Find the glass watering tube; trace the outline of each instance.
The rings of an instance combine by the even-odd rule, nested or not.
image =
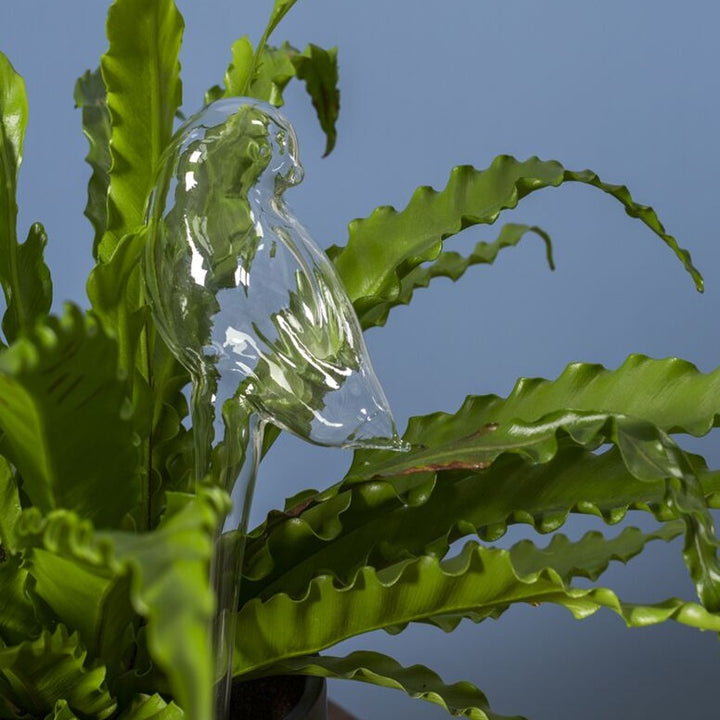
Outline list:
[[[230,98],[212,103],[180,127],[165,155],[150,205],[148,243],[144,271],[151,310],[160,334],[192,378],[191,409],[195,447],[196,482],[211,480],[229,491],[234,502],[217,541],[211,577],[219,601],[213,633],[217,663],[216,719],[227,719],[234,638],[234,613],[237,603],[244,540],[264,425],[269,422],[317,445],[403,449],[385,395],[373,371],[357,318],[333,266],[285,204],[283,192],[303,179],[295,132],[275,108],[248,98]]]

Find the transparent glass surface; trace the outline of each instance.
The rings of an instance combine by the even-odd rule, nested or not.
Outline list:
[[[184,124],[167,154],[150,207],[146,279],[153,312],[163,338],[217,407],[231,399],[242,400],[263,418],[318,445],[396,447],[399,442],[387,401],[373,370],[356,315],[334,268],[284,202],[284,190],[300,182],[304,174],[297,155],[297,140],[291,125],[271,106],[253,100],[233,98],[215,102]],[[215,411],[215,436],[220,428]]]
[[[289,123],[271,106],[239,97],[213,102],[180,128],[164,157],[150,205],[148,239],[144,271],[150,306],[160,335],[193,378],[191,403],[197,482],[210,476],[231,493],[233,508],[224,521],[216,545],[210,577],[218,600],[212,633],[217,665],[216,720],[227,719],[238,592],[246,526],[255,481],[264,425],[270,422],[315,444],[346,447],[403,448],[382,389],[374,373],[355,312],[331,263],[283,201],[284,191],[303,180],[295,133]]]

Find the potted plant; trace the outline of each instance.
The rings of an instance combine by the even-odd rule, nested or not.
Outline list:
[[[178,57],[183,21],[171,0],[116,0],[108,15],[109,48],[98,71],[83,76],[77,88],[93,170],[86,213],[95,227],[95,267],[88,282],[89,311],[69,305],[60,316],[50,316],[51,278],[43,259],[45,231],[36,223],[23,243],[17,240],[15,192],[27,115],[23,82],[4,55],[0,67],[1,187],[0,281],[7,301],[0,358],[0,576],[0,718],[209,718],[213,678],[207,630],[214,604],[208,572],[215,534],[228,505],[228,495],[216,486],[197,488],[193,474],[193,429],[186,427],[188,374],[158,335],[140,274],[146,238],[145,209],[181,102]],[[678,360],[657,361],[635,355],[616,371],[575,363],[555,381],[523,381],[509,398],[470,397],[458,412],[415,418],[404,433],[410,452],[359,450],[346,477],[330,488],[293,497],[248,536],[238,609],[234,672],[237,678],[295,674],[357,679],[402,688],[472,718],[498,718],[480,691],[466,684],[447,686],[427,668],[406,668],[377,653],[317,654],[347,637],[379,628],[398,630],[410,622],[426,622],[451,631],[464,617],[476,621],[498,616],[514,603],[556,603],[583,617],[600,607],[610,608],[632,626],[673,620],[704,629],[719,629],[717,543],[708,508],[717,503],[717,478],[699,457],[682,452],[670,434],[702,434],[712,427],[717,409],[716,379]],[[507,224],[493,243],[481,244],[466,258],[443,249],[443,241],[471,224],[491,223],[529,193],[568,182],[586,183],[610,194],[670,247],[700,286],[699,274],[651,209],[636,204],[625,187],[604,184],[592,171],[570,172],[557,163],[500,156],[487,170],[457,167],[441,192],[420,187],[404,211],[383,208],[350,226],[347,245],[327,250],[365,329],[384,323],[389,313],[440,274],[456,278],[521,239],[537,228]],[[279,104],[286,84],[296,77],[305,82],[332,150],[338,108],[336,54],[311,45],[304,51],[267,41],[294,2],[277,0],[266,32],[256,48],[245,37],[235,44],[223,85],[210,89],[207,100],[240,94]],[[613,558],[630,559],[651,540],[685,536],[684,556],[699,602],[670,600],[647,606],[623,603],[609,589],[573,587],[574,576],[598,577]],[[630,528],[611,540],[595,533],[573,543],[559,534],[545,551],[526,541],[506,551],[491,545],[511,522],[528,522],[543,533],[559,529],[570,511],[592,512],[612,523],[630,507],[648,510],[663,524],[653,533]],[[475,533],[481,537],[455,552],[450,544]]]

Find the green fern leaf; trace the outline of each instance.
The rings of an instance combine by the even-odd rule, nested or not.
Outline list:
[[[441,440],[431,434],[433,448],[422,445],[419,449],[400,455],[382,451],[374,454],[372,460],[356,458],[345,483],[352,483],[358,480],[429,472],[451,469],[482,469],[491,465],[502,453],[517,453],[536,463],[549,462],[566,436],[575,443],[594,449],[604,442],[610,442],[618,448],[630,473],[640,480],[654,481],[664,480],[666,489],[664,502],[675,517],[682,517],[686,524],[685,560],[700,597],[705,605],[712,611],[720,610],[720,568],[717,557],[718,540],[699,480],[690,461],[665,433],[646,421],[605,413],[559,411],[545,416],[535,423],[503,422],[477,426],[469,435]]]
[[[366,219],[350,222],[348,244],[341,250],[333,252],[334,262],[365,328],[372,324],[372,316],[366,317],[376,306],[394,302],[400,293],[402,279],[421,263],[436,260],[442,251],[444,240],[466,228],[481,223],[493,223],[504,210],[514,208],[522,198],[539,189],[558,186],[567,182],[579,182],[593,186],[611,195],[621,203],[628,214],[641,220],[669,246],[693,278],[698,289],[702,290],[702,278],[692,263],[689,253],[679,247],[675,239],[667,233],[652,209],[635,203],[626,187],[604,183],[591,171],[576,172],[567,170],[557,162],[532,158],[521,162],[509,156],[498,156],[487,170],[480,171],[468,166],[455,167],[446,186],[441,192],[425,186],[418,188],[405,209],[399,212],[391,207],[379,207]]]
[[[537,465],[528,457],[502,455],[487,469],[449,468],[392,477],[372,477],[366,472],[380,456],[375,452],[358,452],[348,475],[364,481],[305,497],[302,504],[271,515],[265,525],[250,535],[246,556],[246,577],[241,591],[246,598],[275,591],[281,585],[294,591],[304,588],[311,577],[325,569],[334,571],[345,583],[356,569],[368,563],[378,568],[407,556],[430,552],[443,555],[450,543],[468,533],[479,533],[482,538],[495,539],[504,533],[509,522],[527,522],[546,533],[561,526],[569,512],[589,512],[617,523],[629,508],[652,509],[658,517],[670,518],[663,501],[665,484],[638,480],[628,471],[617,449],[598,455],[579,447],[561,447],[549,463]],[[411,419],[404,437],[418,447],[451,444],[495,423],[531,422],[565,407],[587,412],[597,408],[607,412],[638,416],[668,432],[706,433],[715,424],[720,406],[720,370],[705,375],[688,362],[676,359],[654,360],[635,354],[616,370],[580,363],[570,365],[555,381],[521,379],[507,400],[496,396],[469,397],[455,414],[439,413]],[[714,505],[719,502],[717,476],[694,461]]]
[[[178,59],[184,25],[183,19],[172,0],[115,0],[108,13],[107,30],[109,49],[101,58],[102,75],[107,91],[107,105],[111,122],[110,150],[112,161],[109,186],[107,230],[98,248],[98,256],[103,261],[109,259],[122,236],[143,224],[146,202],[154,182],[161,156],[172,135],[174,117],[181,102],[181,86]]]
[[[0,676],[3,700],[23,709],[30,717],[43,717],[55,711],[56,704],[64,699],[71,710],[82,717],[89,717],[104,720],[115,712],[116,704],[110,695],[105,684],[105,667],[86,667],[87,653],[76,634],[69,634],[61,624],[54,631],[44,630],[38,638],[0,649]]]
[[[408,442],[422,442],[419,438],[435,438],[438,443],[465,435],[489,423],[502,423],[514,420],[533,422],[544,415],[562,409],[618,413],[643,419],[670,433],[687,433],[697,436],[704,435],[717,425],[720,415],[720,368],[708,373],[702,373],[692,363],[676,358],[658,360],[634,353],[618,369],[610,370],[596,364],[571,363],[556,380],[519,379],[508,398],[493,396],[469,396],[451,421],[446,413],[438,413],[411,420],[406,435]]]
[[[311,43],[303,52],[286,42],[278,47],[263,45],[256,55],[248,36],[243,36],[232,45],[232,60],[225,73],[225,88],[216,85],[205,93],[205,102],[209,103],[222,97],[244,96],[255,98],[280,108],[284,103],[283,92],[290,81],[295,77],[304,81],[322,129],[327,137],[325,156],[331,152],[336,142],[336,124],[339,112],[339,101],[337,57],[337,48],[326,50]]]
[[[186,717],[180,709],[172,702],[168,704],[158,695],[152,695],[143,697],[135,701],[128,710],[122,713],[117,720],[182,720]]]
[[[0,455],[0,546],[4,557],[15,550],[15,538],[14,529],[21,512],[21,507],[17,485],[12,469],[5,458]]]
[[[282,20],[292,8],[298,0],[275,0],[269,21],[264,31],[263,36],[259,45],[260,48],[264,47],[266,42]]]
[[[480,264],[492,264],[502,249],[516,246],[527,233],[534,233],[545,242],[547,260],[551,270],[555,268],[552,251],[552,245],[549,235],[539,227],[521,224],[507,223],[501,230],[496,240],[490,243],[482,241],[478,242],[472,252],[466,258],[457,252],[449,251],[441,252],[436,259],[425,264],[416,266],[410,271],[401,276],[398,294],[391,300],[379,302],[365,312],[362,321],[365,328],[384,325],[391,309],[399,305],[405,305],[410,303],[415,290],[428,287],[431,281],[437,277],[446,277],[456,282],[472,266]],[[341,249],[336,246],[327,251],[331,258],[340,253]]]
[[[82,127],[89,144],[88,154],[85,159],[92,169],[92,173],[88,186],[88,197],[84,214],[91,222],[95,232],[93,246],[93,255],[97,260],[99,244],[107,228],[107,198],[109,186],[109,175],[111,163],[110,142],[112,129],[107,104],[107,91],[99,68],[92,72],[88,71],[77,80],[74,93],[75,106],[82,109]]]
[[[45,720],[79,720],[68,704],[66,700],[59,700],[55,705],[53,712],[46,717]]]
[[[27,100],[24,81],[16,72],[4,54],[0,53],[0,279],[8,305],[12,296],[13,290],[17,285],[17,215],[18,211],[16,197],[18,173],[22,157],[23,143],[28,117]],[[22,304],[15,309],[20,315],[17,319],[17,324],[22,326],[24,321]]]
[[[338,78],[337,47],[327,50],[310,43],[303,53],[292,57],[298,78],[304,81],[322,129],[326,136],[326,143],[323,158],[331,153],[335,145],[337,137],[336,124],[340,108],[340,92],[338,88]]]
[[[629,473],[617,448],[598,455],[580,447],[560,448],[556,457],[546,464],[535,465],[520,456],[509,454],[499,458],[491,467],[480,471],[443,471],[423,477],[388,478],[355,485],[323,500],[325,493],[317,493],[284,513],[272,512],[266,523],[249,537],[241,589],[242,603],[256,596],[265,599],[281,589],[296,597],[302,594],[312,578],[330,572],[340,584],[349,585],[357,571],[367,564],[379,570],[402,560],[427,554],[443,558],[453,542],[472,534],[492,542],[505,534],[508,524],[527,523],[543,534],[560,528],[571,512],[594,514],[608,523],[618,523],[629,509],[652,511],[660,521],[673,517],[664,504],[665,483],[638,480]],[[696,466],[709,502],[714,508],[720,504],[720,473],[710,473]]]
[[[146,533],[120,532],[94,532],[89,523],[68,512],[58,511],[43,518],[36,512],[24,512],[18,532],[30,554],[30,573],[37,573],[38,591],[49,605],[102,647],[108,634],[124,630],[123,621],[127,614],[119,608],[124,596],[128,597],[134,611],[147,620],[147,642],[151,658],[169,679],[170,689],[188,717],[210,720],[214,686],[213,661],[208,635],[214,605],[209,568],[217,525],[229,508],[229,499],[221,490],[212,488],[189,497],[176,512],[154,531]],[[121,584],[114,597],[113,578],[120,578]],[[130,581],[124,585],[121,580],[127,577]],[[72,607],[73,597],[77,607]]]
[[[2,324],[6,339],[11,342],[17,337],[21,329],[26,330],[32,327],[36,319],[49,312],[52,296],[52,286],[49,272],[42,257],[47,238],[41,225],[36,223],[31,228],[26,242],[21,245],[17,239],[17,206],[16,197],[18,173],[22,158],[24,136],[28,118],[27,101],[24,82],[4,55],[0,52],[0,284],[4,292],[7,305]]]
[[[468,543],[457,556],[443,561],[428,556],[407,560],[380,571],[367,567],[360,570],[349,587],[338,587],[333,577],[326,575],[313,579],[302,598],[293,599],[283,592],[264,600],[252,600],[239,609],[235,672],[261,674],[264,668],[290,657],[315,653],[344,639],[375,629],[403,626],[409,622],[435,622],[441,627],[451,627],[455,620],[464,617],[477,622],[489,617],[497,617],[512,604],[520,602],[533,604],[552,603],[567,608],[578,619],[587,618],[603,606],[618,614],[629,626],[638,627],[671,620],[702,629],[720,631],[720,618],[697,604],[674,599],[652,604],[623,604],[612,591],[602,588],[581,589],[568,586],[553,564],[567,565],[564,556],[573,544],[565,544],[554,559],[544,552],[540,569],[527,561],[522,576],[514,566],[511,552]],[[597,539],[593,537],[591,565],[598,566]],[[617,554],[616,546],[610,552]]]
[[[18,246],[16,255],[17,267],[16,284],[11,294],[8,309],[3,318],[2,327],[6,338],[11,342],[19,336],[22,329],[28,330],[39,320],[49,313],[52,301],[52,282],[49,270],[44,259],[44,251],[47,244],[47,236],[41,223],[34,223],[31,227],[26,241]]]
[[[22,565],[22,558],[18,556],[6,556],[0,563],[0,586],[2,590],[0,597],[0,638],[3,643],[12,645],[37,636],[40,632],[41,628],[36,612],[36,608],[30,599],[27,589],[29,575],[26,567]]]
[[[242,96],[251,81],[249,75],[252,67],[254,52],[250,39],[245,35],[234,42],[231,48],[232,59],[225,73],[225,89],[219,93],[218,97]],[[207,102],[218,98],[211,96],[215,94],[212,89],[205,97]]]
[[[271,673],[314,675],[331,679],[349,679],[384,687],[402,690],[411,696],[437,704],[454,716],[471,718],[471,720],[524,720],[519,716],[505,716],[492,711],[484,694],[469,682],[462,682],[446,685],[439,676],[426,667],[419,665],[404,667],[390,657],[374,652],[357,651],[345,657],[319,656],[291,658],[279,663],[271,669]]]
[[[100,330],[97,323],[69,305],[63,317],[49,319],[5,351],[0,358],[0,426],[5,434],[6,455],[22,476],[23,489],[33,504],[45,512],[60,507],[76,510],[100,527],[117,525],[138,502],[137,458],[131,424],[127,416],[123,381],[118,377],[116,344]]]
[[[254,76],[250,78],[255,57],[252,46],[247,36],[243,36],[232,45],[232,61],[225,72],[225,91],[220,88],[210,90],[206,96],[206,101],[223,97],[244,96],[258,99],[279,107],[283,105],[283,91],[296,72],[292,59],[300,52],[287,43],[279,47],[265,46],[254,70]]]

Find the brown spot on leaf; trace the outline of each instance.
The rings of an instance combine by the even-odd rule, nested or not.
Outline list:
[[[296,518],[306,510],[309,506],[313,504],[313,499],[311,498],[306,500],[299,503],[285,512],[284,515],[291,518]]]
[[[435,472],[445,470],[467,469],[478,470],[486,469],[492,464],[487,461],[453,461],[430,463],[411,467],[392,474],[392,475],[403,476],[426,472]],[[382,474],[375,477],[383,477]]]
[[[488,434],[497,430],[499,426],[497,422],[491,422],[483,426],[466,437],[465,439],[470,439]]]

